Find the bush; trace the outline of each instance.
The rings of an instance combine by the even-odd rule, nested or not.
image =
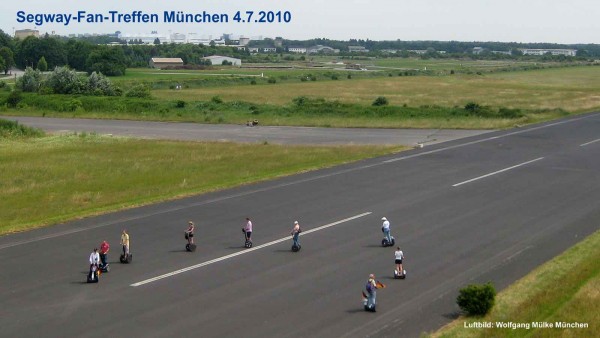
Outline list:
[[[146,98],[150,98],[151,96],[150,90],[147,86],[140,84],[132,87],[130,90],[126,92],[125,96],[128,97]]]
[[[16,108],[17,106],[21,101],[23,97],[22,96],[22,92],[19,90],[14,90],[8,95],[7,100],[7,105],[12,108]]]
[[[92,72],[87,79],[88,91],[92,94],[97,95],[116,96],[120,93],[107,77],[100,73]]]
[[[222,104],[223,102],[222,98],[219,96],[214,96],[211,98],[211,102],[215,103],[216,104]]]
[[[4,119],[0,119],[0,138],[17,137],[39,137],[44,136],[44,132],[42,130],[26,126],[21,124],[17,121],[6,120]]]
[[[178,100],[176,103],[176,108],[184,108],[186,104],[186,102],[182,100]]]
[[[21,77],[17,79],[16,83],[16,87],[25,92],[36,92],[39,88],[41,83],[42,77],[41,72],[30,67],[27,67],[24,73]]]
[[[501,107],[498,111],[498,115],[503,118],[519,118],[524,116],[524,115],[520,109],[512,109]]]
[[[388,101],[386,97],[380,96],[381,97],[377,97],[372,104],[374,106],[383,106],[388,105]]]
[[[471,316],[478,315],[483,315],[487,314],[494,304],[496,292],[490,281],[489,283],[479,285],[475,284],[471,284],[466,287],[459,290],[459,295],[457,298],[457,303],[461,309]]]
[[[277,82],[275,78],[269,78],[267,82],[273,84]]]
[[[72,70],[65,66],[66,67],[56,67],[48,76],[46,83],[48,87],[52,88],[53,92],[57,94],[82,94],[88,92],[88,86],[87,81],[74,70]]]
[[[62,106],[62,111],[72,112],[77,110],[83,108],[83,103],[78,99],[77,99],[74,98],[64,102]]]
[[[297,106],[302,106],[306,104],[309,100],[306,96],[299,96],[297,97],[292,99],[292,102]]]

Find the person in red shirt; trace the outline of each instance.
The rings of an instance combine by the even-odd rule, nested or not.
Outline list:
[[[107,265],[107,255],[109,251],[110,248],[108,243],[105,239],[100,246],[100,248],[99,253],[101,262],[103,267]]]

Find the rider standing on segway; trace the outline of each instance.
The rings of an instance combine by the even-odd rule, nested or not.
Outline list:
[[[300,246],[299,241],[299,235],[301,231],[298,221],[295,221],[294,224],[291,234],[293,238],[293,245],[297,247],[299,247]]]
[[[385,216],[381,220],[383,221],[382,228],[382,232],[383,232],[385,237],[388,241],[388,243],[392,243],[392,239],[390,233],[390,223]]]
[[[242,231],[244,232],[246,241],[248,242],[252,242],[251,237],[253,229],[253,226],[251,221],[247,216],[245,225],[242,226]]]
[[[97,269],[100,262],[100,256],[97,248],[94,248],[93,252],[91,253],[89,258],[90,266],[90,270],[92,270],[95,266]]]
[[[107,255],[110,249],[108,242],[105,240],[101,243],[100,247],[99,254],[101,262],[101,268],[102,268],[106,267],[107,263]]]
[[[195,230],[194,223],[191,221],[189,221],[188,224],[188,228],[185,232],[185,237],[187,240],[189,245],[194,243],[194,238],[193,240],[194,234],[194,228]]]
[[[124,229],[121,236],[121,240],[120,244],[122,245],[123,250],[123,254],[126,258],[127,255],[129,255],[129,251],[130,239],[128,234],[126,230]]]

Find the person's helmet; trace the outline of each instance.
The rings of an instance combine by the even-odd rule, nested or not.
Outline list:
[[[375,275],[374,274],[370,274],[369,277],[370,278],[375,278]]]
[[[386,217],[382,217],[381,221],[382,220],[383,221],[387,221],[387,218]]]
[[[298,224],[298,221],[296,221],[295,220],[294,225]]]
[[[189,221],[188,223],[189,225],[193,225],[195,224],[191,221]]]

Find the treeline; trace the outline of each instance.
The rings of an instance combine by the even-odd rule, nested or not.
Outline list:
[[[29,67],[38,69],[42,57],[45,61],[45,66],[49,70],[62,66],[68,66],[73,69],[90,73],[97,72],[110,76],[124,75],[126,67],[147,67],[150,59],[154,57],[181,57],[185,64],[194,65],[206,65],[204,57],[217,54],[221,54],[244,59],[250,55],[246,52],[237,50],[236,48],[216,47],[188,44],[134,45],[102,45],[94,44],[84,39],[68,39],[46,35],[39,38],[30,36],[22,40],[12,38],[0,30],[0,48],[5,47],[11,51],[14,56],[12,64],[6,67],[16,66],[22,69]]]

